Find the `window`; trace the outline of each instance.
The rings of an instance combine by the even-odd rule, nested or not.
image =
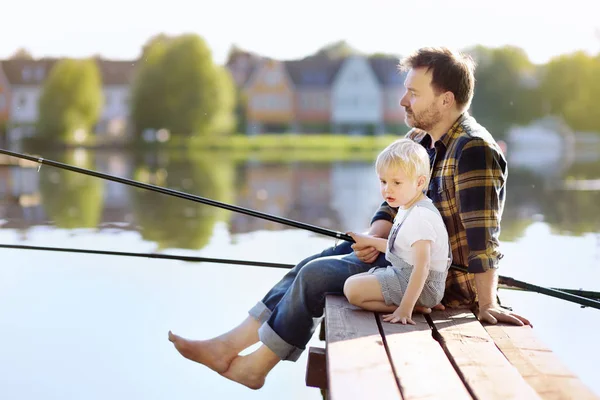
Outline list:
[[[281,71],[276,69],[272,70],[270,70],[266,72],[265,81],[268,85],[273,86],[278,84],[281,80]]]
[[[40,66],[38,66],[36,70],[36,79],[41,82],[43,80],[45,72],[44,67]]]
[[[22,77],[24,81],[29,81],[32,77],[32,72],[30,67],[24,67],[22,71]]]

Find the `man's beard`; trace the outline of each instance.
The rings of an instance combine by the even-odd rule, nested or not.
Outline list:
[[[434,104],[431,104],[429,108],[417,114],[411,112],[412,110],[405,108],[405,121],[408,126],[414,128],[420,129],[428,132],[442,119],[440,111],[436,108]],[[409,121],[409,117],[410,117],[412,121]]]

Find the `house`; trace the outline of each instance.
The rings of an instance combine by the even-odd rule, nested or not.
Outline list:
[[[9,117],[10,103],[10,87],[6,76],[3,70],[2,62],[0,62],[0,135],[2,132],[2,126],[7,122]]]
[[[126,134],[130,113],[130,107],[129,100],[137,61],[116,61],[110,60],[96,59],[101,76],[104,101],[102,112],[96,127],[96,131],[99,136],[105,135],[109,137],[118,137]]]
[[[10,101],[8,118],[10,127],[9,135],[11,140],[16,139],[34,134],[35,125],[38,118],[38,103],[42,90],[43,83],[49,74],[52,68],[57,61],[56,59],[43,58],[38,60],[18,59],[14,59],[2,61],[2,66],[7,80],[10,87]]]
[[[404,108],[400,105],[400,101],[405,92],[404,83],[407,74],[399,71],[399,59],[394,57],[372,57],[369,61],[381,87],[381,96],[383,116],[383,122],[385,126],[385,132],[390,133],[403,134],[407,132],[407,127],[404,122],[405,114]]]
[[[322,133],[331,131],[331,85],[336,73],[343,61],[317,56],[293,61],[286,61],[286,67],[294,85],[295,89],[295,114],[299,131],[311,133]]]
[[[254,71],[260,64],[262,57],[255,54],[234,47],[231,50],[227,60],[225,66],[230,72],[234,81],[238,88],[243,88],[246,84]]]
[[[383,133],[383,108],[380,85],[367,57],[360,55],[353,55],[345,58],[332,83],[331,106],[331,119],[334,133],[365,134]]]
[[[295,118],[295,98],[294,85],[288,73],[285,62],[272,59],[264,59],[251,75],[244,89],[245,94],[248,100],[246,113],[248,134],[253,134],[269,132],[297,131],[297,124]]]

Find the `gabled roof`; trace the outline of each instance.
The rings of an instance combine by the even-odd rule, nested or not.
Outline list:
[[[31,60],[19,59],[12,59],[1,61],[1,66],[4,71],[9,84],[19,86],[39,86],[45,81],[54,65],[60,60],[58,59],[51,59],[46,59]],[[95,59],[98,66],[102,81],[104,85],[129,85],[132,81],[135,71],[137,61],[119,61],[99,59]]]
[[[49,58],[47,59],[30,60],[24,59],[13,59],[1,61],[3,69],[9,84],[21,86],[37,86],[42,84],[47,77],[51,69],[58,60]]]
[[[127,85],[132,84],[138,60],[129,61],[120,61],[96,59],[99,68],[103,85]]]
[[[387,87],[402,86],[406,77],[406,73],[399,71],[399,59],[395,57],[369,57],[369,62],[380,84]]]
[[[332,59],[322,56],[314,56],[299,60],[285,61],[285,66],[292,81],[297,88],[325,88],[331,85],[335,76],[344,59]]]

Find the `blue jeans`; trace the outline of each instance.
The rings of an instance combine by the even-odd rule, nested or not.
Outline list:
[[[258,331],[261,342],[270,349],[283,360],[296,361],[304,350],[323,314],[326,294],[343,294],[344,283],[348,277],[366,271],[375,266],[386,266],[390,264],[385,258],[385,254],[381,253],[374,263],[368,264],[361,261],[354,255],[350,242],[343,241],[340,245],[326,249],[322,253],[306,258],[292,269],[249,311],[250,315],[262,324]]]

